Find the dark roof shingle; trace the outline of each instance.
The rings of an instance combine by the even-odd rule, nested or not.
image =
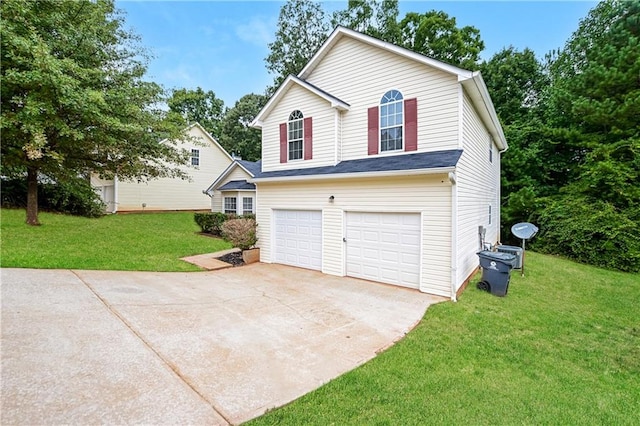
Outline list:
[[[440,168],[455,167],[462,153],[462,150],[449,150],[400,155],[367,158],[354,160],[343,161],[334,166],[328,166],[286,170],[267,172],[261,172],[254,175],[256,179],[302,176],[327,175],[396,171],[421,170]]]
[[[232,181],[228,182],[224,185],[218,188],[218,191],[241,190],[255,190],[255,184],[249,183],[245,180],[238,180],[236,181]]]

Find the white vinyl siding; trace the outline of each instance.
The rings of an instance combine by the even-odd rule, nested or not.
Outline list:
[[[195,167],[188,165],[183,166],[183,170],[190,176],[191,180],[162,178],[141,183],[118,180],[117,191],[117,211],[136,211],[143,210],[210,210],[211,202],[210,197],[202,192],[227,168],[232,161],[229,155],[218,145],[211,140],[197,126],[193,126],[188,133],[192,136],[201,139],[203,145],[198,147],[201,167]],[[194,144],[190,143],[177,146],[192,149]]]
[[[451,216],[451,185],[446,175],[425,175],[421,176],[391,177],[364,179],[354,179],[276,183],[263,182],[258,184],[260,202],[257,206],[258,233],[261,250],[261,262],[275,262],[271,229],[274,210],[322,210],[322,272],[343,277],[346,273],[343,239],[345,235],[345,215],[349,212],[368,212],[411,213],[420,214],[420,221],[423,232],[420,237],[421,273],[420,291],[443,296],[450,296]],[[333,202],[328,201],[333,194]]]
[[[464,108],[463,135],[463,154],[457,166],[458,231],[457,236],[457,282],[455,286],[459,287],[478,265],[478,259],[476,253],[480,248],[478,226],[484,226],[486,230],[485,241],[494,245],[498,240],[500,216],[499,211],[499,186],[500,182],[499,157],[497,153],[490,163],[488,156],[488,150],[494,149],[490,135],[473,107],[470,99],[465,95],[463,101]]]
[[[326,100],[295,84],[274,108],[264,122],[262,129],[262,161],[264,171],[280,170],[294,168],[301,168],[333,165],[335,160],[335,111]],[[297,160],[280,163],[280,142],[279,124],[288,122],[289,116],[293,110],[300,110],[305,118],[311,118],[313,123],[312,160]]]
[[[381,96],[392,88],[401,91],[405,99],[418,98],[418,152],[433,151],[458,148],[458,86],[457,77],[350,38],[346,37],[337,42],[307,79],[311,83],[319,87],[351,105],[350,110],[343,113],[341,133],[342,137],[341,160],[348,160],[367,157],[367,109],[379,104]],[[264,137],[263,144],[272,139]]]

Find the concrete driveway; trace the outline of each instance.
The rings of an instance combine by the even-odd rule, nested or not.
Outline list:
[[[279,265],[257,264],[213,272],[173,273],[7,269],[1,270],[2,321],[1,348],[1,424],[238,424],[295,399],[368,360],[399,339],[420,320],[429,304],[444,300],[412,290],[354,279],[333,277],[312,271]]]

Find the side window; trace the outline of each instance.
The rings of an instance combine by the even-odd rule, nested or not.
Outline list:
[[[298,160],[303,159],[303,142],[304,138],[303,125],[303,115],[299,110],[295,110],[290,114],[288,124],[287,143],[288,160]]]
[[[380,152],[400,150],[403,150],[403,127],[404,119],[403,96],[398,90],[390,90],[382,96],[380,103]]]
[[[235,214],[237,212],[236,197],[224,197],[224,212],[227,213],[231,213]]]
[[[251,197],[243,197],[243,214],[250,213],[254,213],[253,208],[253,198]]]
[[[491,164],[493,161],[493,146],[490,146],[489,151],[489,160]]]
[[[492,207],[490,204],[488,207],[488,224],[491,225],[492,223]]]
[[[191,149],[191,165],[194,166],[199,166],[200,164],[199,149]]]

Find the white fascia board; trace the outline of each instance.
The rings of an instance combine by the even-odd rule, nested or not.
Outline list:
[[[329,102],[331,107],[340,110],[345,111],[350,109],[349,105],[309,84],[295,76],[289,75],[255,118],[250,124],[250,127],[258,128],[262,128],[263,120],[292,86],[297,84],[302,87]]]
[[[386,171],[366,172],[344,173],[309,175],[276,177],[262,178],[255,178],[247,181],[251,183],[276,182],[306,181],[304,180],[332,180],[343,179],[366,178],[384,177],[391,176],[411,176],[420,175],[443,174],[447,174],[456,170],[456,167],[442,167],[440,168],[419,169],[411,170],[398,170]]]
[[[456,75],[471,78],[473,73],[471,72],[412,51],[341,26],[337,26],[325,42],[298,75],[298,77],[305,79],[309,76],[319,63],[333,46],[343,37],[350,37],[365,43],[399,55],[407,58],[427,65],[445,72]]]
[[[209,194],[219,186],[226,178],[236,166],[241,168],[244,172],[245,171],[250,178],[255,176],[240,163],[236,160],[234,160],[220,175],[204,192]]]
[[[508,145],[499,120],[486,86],[480,72],[476,70],[470,78],[463,78],[459,77],[459,81],[467,90],[476,110],[480,116],[482,120],[489,130],[501,152],[508,150]]]

